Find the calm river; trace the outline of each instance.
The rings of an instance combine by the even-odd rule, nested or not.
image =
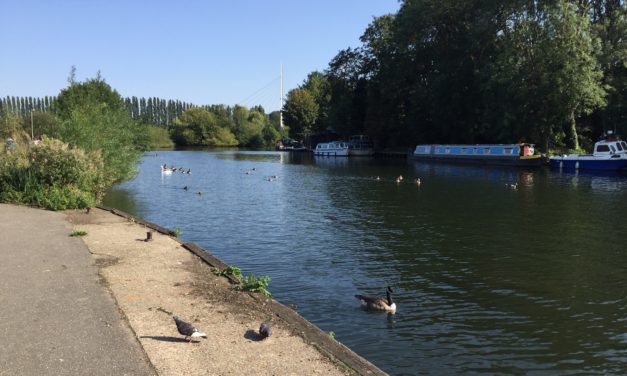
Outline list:
[[[158,151],[145,154],[137,178],[113,188],[104,203],[172,229],[181,228],[183,240],[196,242],[227,263],[239,266],[245,274],[270,275],[270,290],[283,304],[295,304],[299,313],[326,332],[333,331],[337,339],[392,375],[494,374],[570,375],[575,374],[627,374],[627,176],[562,173],[542,169],[535,171],[428,164],[398,160],[322,158],[273,152],[210,151]],[[373,313],[361,309],[354,293],[383,295],[388,284],[395,290],[397,314]],[[192,174],[161,175],[160,164],[191,168]],[[420,187],[411,182],[418,176],[423,181]],[[517,191],[505,186],[518,181]],[[406,179],[398,185],[395,180],[400,174]]]

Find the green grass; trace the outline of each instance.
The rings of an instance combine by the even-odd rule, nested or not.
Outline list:
[[[86,231],[82,230],[75,230],[68,236],[75,237],[80,237],[84,236],[88,234]]]

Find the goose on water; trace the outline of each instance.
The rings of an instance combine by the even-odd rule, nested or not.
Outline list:
[[[358,299],[369,309],[386,311],[394,313],[396,310],[396,305],[393,301],[392,296],[393,291],[389,285],[386,291],[386,297],[382,297],[359,295],[359,294],[354,296]]]

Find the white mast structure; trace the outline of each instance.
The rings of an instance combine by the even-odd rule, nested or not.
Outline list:
[[[283,104],[283,66],[281,62],[280,69],[280,116],[280,128],[282,128],[284,127],[283,122],[282,112]]]

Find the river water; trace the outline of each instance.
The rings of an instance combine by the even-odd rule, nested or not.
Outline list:
[[[230,151],[160,151],[145,154],[135,179],[115,186],[103,203],[172,229],[180,228],[182,240],[196,242],[227,263],[239,266],[244,273],[271,276],[269,289],[283,304],[294,304],[300,314],[326,332],[333,331],[338,340],[392,375],[492,374],[570,375],[575,374],[627,374],[627,176],[590,174],[431,164],[392,159],[314,157],[308,154]],[[361,308],[355,293],[383,295],[387,285],[392,286],[398,309],[396,315],[369,312]],[[162,175],[159,166],[164,163],[191,169],[191,174]],[[400,184],[395,181],[400,174],[405,178]],[[505,186],[517,182],[517,190]],[[421,186],[412,182],[420,176]]]

